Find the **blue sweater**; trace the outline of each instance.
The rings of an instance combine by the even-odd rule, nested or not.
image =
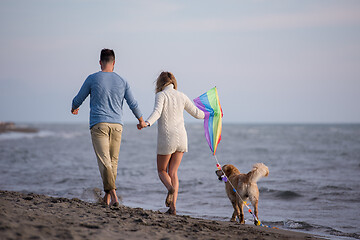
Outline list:
[[[123,124],[123,103],[125,99],[136,118],[140,118],[142,115],[137,102],[134,98],[127,81],[122,78],[117,74],[113,72],[105,72],[99,71],[99,72],[89,75],[82,86],[78,94],[74,98],[72,102],[72,108],[77,109],[87,97],[90,93],[90,128],[91,128],[98,123],[102,122]]]

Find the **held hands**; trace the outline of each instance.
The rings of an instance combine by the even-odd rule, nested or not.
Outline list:
[[[148,122],[143,121],[139,121],[139,125],[138,123],[137,126],[138,130],[140,130],[149,126],[148,123]]]
[[[143,119],[143,117],[139,117],[141,118],[138,118],[139,122],[139,124],[137,124],[138,131],[139,130],[140,130],[148,126],[149,126],[147,121],[146,123]]]
[[[77,115],[79,110],[79,108],[75,109],[71,109],[71,112],[73,115]]]

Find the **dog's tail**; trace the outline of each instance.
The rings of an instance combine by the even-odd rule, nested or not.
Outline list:
[[[251,183],[255,183],[262,177],[267,177],[269,173],[269,169],[268,168],[265,164],[261,163],[257,163],[253,165],[253,169],[248,173],[249,177],[249,182]]]

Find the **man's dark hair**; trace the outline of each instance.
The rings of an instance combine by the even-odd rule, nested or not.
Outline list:
[[[104,64],[111,62],[113,62],[115,59],[115,54],[113,50],[111,49],[105,49],[105,48],[101,50],[100,59],[100,61]]]

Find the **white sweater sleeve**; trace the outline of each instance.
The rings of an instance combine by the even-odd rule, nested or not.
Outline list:
[[[197,108],[189,98],[185,95],[184,94],[185,98],[185,110],[191,115],[195,118],[200,119],[204,119],[205,115],[203,111]]]
[[[160,117],[163,110],[164,102],[164,95],[160,92],[156,94],[155,99],[155,103],[153,111],[146,121],[149,122],[150,126],[154,124]]]

